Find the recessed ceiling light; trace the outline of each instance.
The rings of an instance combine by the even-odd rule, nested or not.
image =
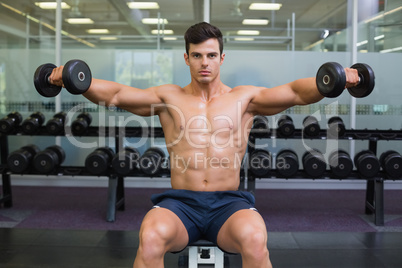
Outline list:
[[[374,37],[374,41],[375,39],[376,41],[384,38],[386,36],[384,35],[381,35]]]
[[[107,29],[88,29],[87,32],[91,34],[108,34],[109,32],[109,30]]]
[[[164,35],[162,34],[167,35],[175,33],[172,31],[174,30],[159,30],[159,34]],[[154,34],[158,34],[158,30],[156,29],[157,30],[152,30],[151,33]]]
[[[177,37],[164,37],[163,40],[168,41],[173,41],[177,40]]]
[[[156,2],[128,2],[127,4],[130,9],[159,9],[159,4]]]
[[[70,24],[92,24],[95,22],[92,19],[88,18],[67,18],[66,21]]]
[[[168,23],[167,19],[159,18],[161,19],[155,18],[143,18],[142,21],[142,23],[147,24],[168,24]]]
[[[268,19],[244,19],[242,23],[244,25],[268,25],[269,21]]]
[[[235,41],[254,41],[254,38],[234,38]]]
[[[105,37],[101,37],[98,39],[108,41],[117,40],[118,38],[117,37],[109,36],[103,36]]]
[[[57,2],[35,2],[35,5],[42,9],[56,9],[57,7]],[[63,9],[67,9],[71,8],[67,3],[63,2],[61,2],[61,8]]]
[[[238,32],[237,30],[237,35],[259,35],[260,33],[260,31],[254,30],[239,30]]]
[[[282,4],[276,3],[252,3],[249,7],[250,10],[279,10],[281,8]]]

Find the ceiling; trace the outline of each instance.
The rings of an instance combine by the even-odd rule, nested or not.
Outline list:
[[[333,33],[346,28],[348,0],[276,0],[282,4],[280,11],[259,11],[249,10],[249,5],[254,1],[250,0],[211,0],[210,7],[210,22],[221,29],[225,38],[227,45],[232,47],[257,48],[285,50],[291,48],[291,39],[292,31],[288,24],[292,22],[292,13],[295,13],[295,49],[300,50],[321,39],[322,32],[326,29]],[[177,41],[164,41],[162,45],[166,47],[184,46],[182,37],[187,28],[196,22],[203,21],[203,8],[204,0],[156,0],[159,4],[160,8],[156,10],[135,10],[129,9],[125,0],[63,0],[73,8],[63,10],[62,30],[71,35],[63,37],[63,47],[86,46],[79,40],[83,40],[99,48],[108,47],[138,47],[145,46],[150,43],[157,44],[155,35],[150,34],[152,29],[157,29],[158,25],[146,25],[141,22],[142,18],[150,17],[155,18],[159,17],[168,19],[168,24],[160,27],[173,30],[174,34],[178,39]],[[55,10],[44,10],[34,5],[38,0],[15,0],[11,1],[0,1],[0,36],[1,40],[0,47],[26,46],[27,14],[32,18],[41,20],[54,27],[55,23]],[[32,47],[43,42],[44,36],[48,35],[54,36],[54,31],[42,26],[40,31],[38,23],[33,20],[29,20],[30,46]],[[234,41],[237,31],[242,29],[253,30],[260,30],[260,36],[254,36],[254,42],[247,43]],[[81,16],[91,18],[95,23],[90,25],[70,25],[63,19],[74,16]],[[105,36],[118,37],[118,40],[99,40],[103,35],[91,35],[86,32],[90,28],[107,28],[110,32]],[[269,19],[269,24],[264,26],[246,26],[241,23],[246,18],[258,19],[262,18]],[[10,7],[23,12],[22,15],[10,9]],[[272,2],[259,0],[258,2]]]

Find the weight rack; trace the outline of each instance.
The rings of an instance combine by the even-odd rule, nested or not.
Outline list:
[[[96,137],[103,136],[108,137],[113,132],[115,143],[116,153],[123,149],[123,138],[128,137],[141,137],[146,136],[156,138],[163,138],[164,136],[162,128],[124,127],[126,128],[116,127],[98,127],[90,126],[82,137]],[[0,133],[1,159],[0,170],[2,178],[3,191],[0,197],[0,204],[4,203],[4,207],[12,207],[11,173],[7,167],[7,158],[9,154],[8,141],[8,136],[18,135],[19,136],[50,136],[55,137],[59,135],[50,135],[47,131],[45,126],[41,126],[34,135],[27,134],[23,134],[19,125],[13,134],[6,134]],[[116,210],[124,211],[125,207],[124,182],[124,177],[117,175],[110,167],[106,173],[101,175],[108,177],[107,211],[106,215],[106,219],[109,223],[115,221],[115,216]],[[42,174],[32,169],[26,174],[33,175],[42,175],[46,176],[51,175],[82,176],[97,176],[88,172],[85,167],[79,166],[59,166],[48,174]],[[134,172],[130,172],[129,176],[136,177],[142,177],[147,176],[138,169]],[[170,171],[165,169],[156,177],[165,177],[170,176]]]
[[[353,179],[362,179],[367,181],[366,189],[365,214],[375,214],[374,223],[379,226],[384,226],[384,180],[395,180],[395,178],[388,178],[386,174],[381,171],[375,178],[363,178],[354,170],[348,178],[339,179],[333,176],[330,171],[326,171],[322,177],[325,178],[342,180]],[[116,154],[123,149],[123,138],[130,137],[139,137],[164,138],[162,127],[150,127],[146,128],[138,127],[98,127],[90,126],[86,134],[81,136],[91,137],[108,136],[113,131],[115,142]],[[125,210],[124,177],[115,174],[113,170],[109,169],[104,175],[108,177],[108,195],[106,220],[110,222],[115,221],[115,214],[116,210]],[[369,144],[369,150],[376,154],[377,150],[377,141],[382,140],[402,140],[402,131],[392,130],[346,130],[344,136],[337,138],[345,140],[367,140]],[[1,159],[0,170],[2,178],[3,192],[0,198],[0,204],[4,203],[4,207],[12,207],[11,173],[7,168],[7,158],[9,154],[8,145],[8,136],[17,135],[21,135],[32,136],[27,134],[23,134],[18,126],[16,130],[13,134],[7,135],[0,133]],[[255,144],[256,139],[318,139],[323,140],[327,139],[327,130],[320,130],[319,136],[311,137],[304,137],[302,129],[295,129],[293,137],[280,137],[276,129],[266,130],[252,129],[249,138],[248,152],[251,153],[255,148],[249,144]],[[33,175],[44,175],[89,176],[94,176],[87,171],[85,167],[61,166],[53,170],[52,174],[41,174],[34,171],[27,173]],[[255,193],[256,182],[257,177],[247,170],[241,169],[240,174],[240,185],[239,189],[245,189],[245,178],[247,175],[247,190]],[[45,126],[41,126],[38,131],[34,136],[55,136],[48,133]],[[289,179],[311,178],[307,177],[303,170],[299,170],[296,174]],[[268,176],[263,178],[283,179],[273,168]],[[144,174],[139,170],[136,170],[127,175],[131,177],[140,177],[149,176]],[[171,174],[168,169],[164,169],[156,177],[167,177]]]
[[[374,214],[374,223],[378,226],[384,226],[384,180],[400,180],[401,178],[390,178],[384,171],[380,171],[374,178],[363,178],[357,171],[353,170],[348,178],[339,178],[334,176],[331,171],[326,170],[320,178],[310,178],[301,168],[293,176],[285,179],[315,179],[352,180],[366,180],[365,214],[369,215]],[[341,137],[337,137],[338,140],[361,140],[368,141],[368,150],[372,151],[376,156],[377,153],[377,142],[381,140],[389,141],[392,140],[402,140],[402,130],[372,130],[364,129],[360,130],[346,129],[345,134]],[[318,135],[313,137],[307,136],[303,134],[303,129],[295,129],[293,136],[287,137],[281,137],[278,133],[277,129],[252,129],[249,136],[248,151],[250,155],[255,149],[254,145],[257,139],[313,139],[322,140],[333,139],[327,135],[327,129],[321,129]],[[256,185],[256,179],[284,179],[276,169],[271,169],[268,176],[260,177],[256,176],[247,169],[247,190],[255,193]]]

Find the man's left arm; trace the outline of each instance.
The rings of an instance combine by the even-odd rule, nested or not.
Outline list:
[[[310,78],[305,78],[296,80],[287,84],[271,88],[257,88],[254,92],[253,97],[252,97],[248,108],[248,112],[261,115],[273,115],[296,105],[306,105],[318,102],[319,101],[324,98],[317,89],[316,80],[315,76]],[[358,72],[355,69],[345,68],[346,80],[345,88],[356,86],[359,82]]]

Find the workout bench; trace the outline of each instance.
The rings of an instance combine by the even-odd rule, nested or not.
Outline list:
[[[214,264],[214,268],[224,268],[224,253],[213,243],[209,241],[205,240],[198,240],[188,246],[189,250],[188,261],[188,268],[197,268],[199,264]]]

